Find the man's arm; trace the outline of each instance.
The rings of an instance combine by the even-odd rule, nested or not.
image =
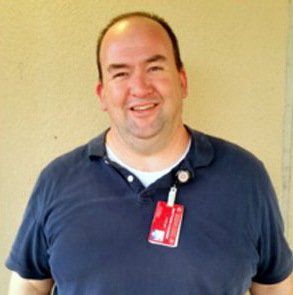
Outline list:
[[[281,282],[276,284],[268,285],[256,283],[253,283],[251,288],[250,291],[252,295],[292,295],[293,293],[293,278],[291,274],[290,276]]]
[[[53,280],[51,279],[39,280],[35,280],[25,279],[20,276],[15,272],[12,272],[12,273],[9,290],[9,295],[49,295],[52,289],[53,285]]]

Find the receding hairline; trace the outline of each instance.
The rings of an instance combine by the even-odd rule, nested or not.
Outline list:
[[[118,29],[119,31],[119,26],[123,25],[123,23],[125,23],[125,30],[127,30],[127,27],[133,26],[135,24],[129,24],[129,20],[133,19],[135,20],[136,19],[139,23],[143,18],[145,21],[145,23],[143,23],[142,27],[145,27],[145,24],[149,23],[151,26],[160,28],[162,35],[164,35],[169,42],[172,48],[172,42],[168,34],[165,29],[160,23],[155,20],[152,19],[145,16],[139,16],[133,15],[135,16],[130,16],[126,18],[122,19],[118,21],[108,28],[108,29],[101,40],[100,48],[100,52],[98,53],[101,53],[101,49],[103,46],[104,41],[107,37],[109,34]],[[121,28],[121,31],[124,30],[124,28]]]
[[[165,31],[164,27],[156,20],[147,16],[141,15],[131,15],[124,18],[120,18],[122,19],[116,21],[116,22],[112,24],[108,27],[104,36],[114,27],[120,24],[121,23],[126,22],[133,19],[140,20],[144,19],[147,22],[156,24],[160,27]]]
[[[138,19],[143,19],[148,22],[156,24],[160,27],[161,27],[163,31],[165,31],[167,35],[169,35],[168,34],[165,27],[160,22],[160,21],[164,22],[166,21],[158,16],[152,14],[140,12],[133,12],[135,13],[124,14],[112,19],[112,21],[102,30],[101,34],[100,45],[102,45],[103,41],[108,33],[110,31],[115,27],[120,24],[128,21],[131,19],[135,19],[140,20]]]

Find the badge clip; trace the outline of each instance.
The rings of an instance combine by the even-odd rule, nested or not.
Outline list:
[[[169,207],[173,207],[174,205],[177,193],[177,189],[176,186],[172,186],[174,187],[171,187],[170,192],[169,190],[167,205]]]

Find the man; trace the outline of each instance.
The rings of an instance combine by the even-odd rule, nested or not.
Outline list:
[[[186,74],[181,61],[176,38],[169,26],[159,17],[139,12],[120,16],[112,21],[103,32],[99,40],[97,54],[100,79],[97,90],[103,110],[109,113],[110,129],[99,137],[54,161],[41,173],[27,208],[22,225],[6,265],[13,271],[10,294],[48,294],[55,283],[55,294],[229,294],[240,295],[250,289],[253,295],[292,294],[292,255],[284,238],[281,218],[271,184],[261,162],[249,153],[234,145],[190,129],[182,123],[182,103],[187,94],[187,83]]]

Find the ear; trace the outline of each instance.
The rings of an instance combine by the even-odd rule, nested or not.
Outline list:
[[[180,80],[182,91],[182,98],[186,98],[188,93],[187,76],[185,69],[184,70],[183,66],[179,73]]]
[[[105,100],[104,89],[102,82],[98,82],[97,86],[96,87],[96,94],[98,95],[100,103],[101,108],[103,111],[107,111],[106,98]]]

